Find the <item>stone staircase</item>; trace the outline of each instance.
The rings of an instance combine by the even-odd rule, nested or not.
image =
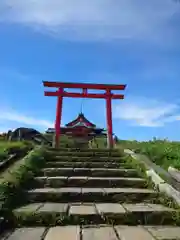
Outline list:
[[[31,189],[26,189],[26,203],[13,211],[14,217],[14,221],[19,227],[12,232],[7,234],[4,239],[11,240],[31,239],[36,240],[95,240],[132,240],[180,239],[180,228],[175,226],[179,220],[177,217],[178,210],[161,204],[161,197],[159,193],[149,187],[149,183],[137,170],[132,168],[126,161],[125,157],[116,150],[109,151],[105,149],[99,150],[82,149],[80,150],[73,149],[49,150],[47,151],[46,165],[44,167],[34,179],[31,184]]]

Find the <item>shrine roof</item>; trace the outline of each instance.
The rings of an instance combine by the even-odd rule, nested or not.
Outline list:
[[[82,126],[94,128],[96,127],[96,125],[92,123],[85,117],[83,113],[80,113],[75,120],[72,121],[67,124],[66,123],[66,127],[69,127]]]

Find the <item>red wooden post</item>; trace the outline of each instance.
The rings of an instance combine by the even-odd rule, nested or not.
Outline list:
[[[106,102],[106,108],[107,118],[107,122],[108,138],[108,147],[111,148],[113,147],[113,138],[112,134],[113,136],[112,121],[112,111],[111,96],[111,92],[112,91],[108,90],[105,92],[107,93]]]
[[[58,92],[57,103],[56,116],[55,129],[56,133],[55,140],[55,147],[58,147],[59,145],[60,131],[61,127],[60,129],[61,124],[62,110],[63,98],[62,94],[63,92],[63,88],[59,88]]]

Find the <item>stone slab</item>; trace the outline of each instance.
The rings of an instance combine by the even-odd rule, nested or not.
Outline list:
[[[68,164],[72,164],[73,165],[77,163],[82,163],[82,164],[86,162],[82,162],[78,161],[79,162],[75,161],[77,162],[71,161],[66,162],[68,161],[49,161],[45,163],[47,164],[46,165],[52,164],[57,165],[55,164],[59,165],[57,164],[62,164],[62,165],[67,163]]]
[[[89,178],[86,176],[71,176],[73,177],[69,177],[68,180],[83,180],[85,181]]]
[[[35,189],[29,190],[26,192],[31,193],[53,193],[58,191],[58,188],[54,189],[56,188],[37,188]]]
[[[33,204],[28,204],[23,206],[19,208],[16,208],[15,211],[18,212],[36,212],[42,205],[43,207],[43,203],[31,203]]]
[[[121,213],[125,213],[126,211],[121,204],[111,203],[99,203],[101,204],[96,204],[96,207],[99,214],[109,214],[107,213],[112,214],[110,213],[116,214]]]
[[[27,191],[30,193],[66,193],[70,192],[75,193],[81,193],[81,188],[70,188],[66,187],[68,188],[40,188]]]
[[[118,240],[118,238],[116,236],[114,229],[111,227],[103,227],[95,228],[97,227],[94,227],[90,228],[86,228],[82,229],[82,240]]]
[[[91,161],[93,162],[88,161],[88,162],[83,161],[69,162],[70,161],[66,162],[54,162],[50,161],[52,162],[47,162],[46,164],[47,168],[49,166],[57,167],[55,166],[62,166],[63,168],[63,164],[65,166],[69,165],[67,166],[73,166],[71,167],[77,166],[79,166],[75,168],[81,168],[82,165],[82,167],[89,166],[95,166],[92,168],[96,168],[96,166],[100,166],[101,167],[97,167],[99,168],[97,169],[102,168],[103,165],[105,167],[102,169],[106,168],[106,166],[111,166],[112,168],[117,166],[120,167],[118,166],[122,166],[124,165],[120,163],[110,162],[111,163],[107,162],[95,162]]]
[[[149,206],[155,211],[177,211],[175,209],[167,207],[161,204],[148,204],[148,206]]]
[[[124,149],[124,153],[130,154],[134,154],[134,152],[128,149]]]
[[[122,204],[125,209],[130,212],[163,212],[172,211],[176,211],[175,209],[169,208],[164,206],[160,204],[153,204],[140,203],[136,204]]]
[[[73,188],[69,187],[70,188],[66,187],[68,188],[61,188],[60,187],[59,192],[64,193],[69,193],[67,192],[72,193],[81,193],[81,188],[79,188],[73,187],[75,188],[71,187]]]
[[[53,167],[55,168],[42,168],[41,171],[46,171],[44,172],[49,171],[72,171],[75,169],[73,167],[63,168],[59,168]]]
[[[142,203],[138,204],[140,203],[136,204],[122,204],[123,207],[129,212],[151,212],[153,211],[152,207],[148,206],[148,204]]]
[[[52,180],[57,181],[65,181],[69,178],[66,176],[55,176],[49,177],[45,176],[47,177],[35,177],[34,179],[38,181],[45,181],[43,182],[54,181]]]
[[[67,180],[68,178],[68,176],[51,176],[53,177],[49,177],[46,179],[51,180]]]
[[[67,212],[68,204],[56,203],[46,203],[37,211],[40,212],[52,212],[63,213]]]
[[[152,169],[148,170],[147,169],[146,173],[148,177],[150,177],[153,182],[157,185],[165,183],[165,181]]]
[[[50,228],[44,240],[62,240],[60,239],[65,240],[80,240],[80,227],[78,226],[65,226],[61,227],[56,227]]]
[[[17,229],[9,236],[7,240],[33,240],[31,239],[36,240],[41,240],[43,235],[45,231],[45,228],[41,227],[40,228],[36,227],[38,228],[21,228]]]
[[[38,176],[40,177],[36,177],[33,179],[38,180],[47,180],[48,178],[48,176]]]
[[[95,215],[97,214],[96,211],[94,204],[89,205],[87,204],[80,204],[78,205],[72,204],[70,208],[69,213],[71,215]]]
[[[115,228],[119,236],[119,239],[128,240],[155,240],[155,239],[147,230],[140,226],[115,226]]]
[[[155,193],[155,191],[149,189],[137,188],[103,188],[106,193],[138,193],[136,194],[143,193]]]
[[[150,226],[146,227],[148,230],[156,239],[161,240],[170,240],[175,239],[180,240],[180,227],[166,226]]]
[[[174,168],[170,166],[169,165],[168,171],[173,178],[178,182],[180,183],[180,171],[175,168]]]
[[[136,181],[137,182],[138,181],[143,182],[147,181],[145,179],[137,177],[125,177],[121,179],[123,180],[132,181]]]
[[[91,171],[99,171],[97,172],[101,171],[105,171],[106,173],[106,171],[114,173],[112,172],[121,172],[119,173],[124,172],[137,172],[137,170],[133,169],[127,169],[121,168],[123,169],[119,168],[108,168],[110,169],[104,168],[91,168]]]
[[[144,182],[145,180],[141,178],[132,178],[126,177],[128,178],[124,177],[88,177],[88,180],[97,180],[101,181],[102,180],[113,181],[117,181],[117,180],[121,181],[125,181],[140,182]]]
[[[103,194],[104,193],[103,188],[82,188],[82,193],[102,193]]]

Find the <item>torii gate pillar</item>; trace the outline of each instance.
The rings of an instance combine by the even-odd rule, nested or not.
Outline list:
[[[56,116],[55,125],[55,133],[56,131],[55,138],[55,147],[58,147],[59,143],[59,140],[61,132],[60,133],[61,129],[60,127],[61,125],[62,114],[63,100],[63,95],[62,97],[63,89],[61,88],[60,87],[58,91],[57,91],[59,96],[57,98]]]
[[[106,106],[106,110],[107,124],[108,135],[107,136],[107,144],[109,148],[112,148],[113,146],[113,134],[112,119],[112,110],[111,95],[111,91],[109,90],[107,90]]]

